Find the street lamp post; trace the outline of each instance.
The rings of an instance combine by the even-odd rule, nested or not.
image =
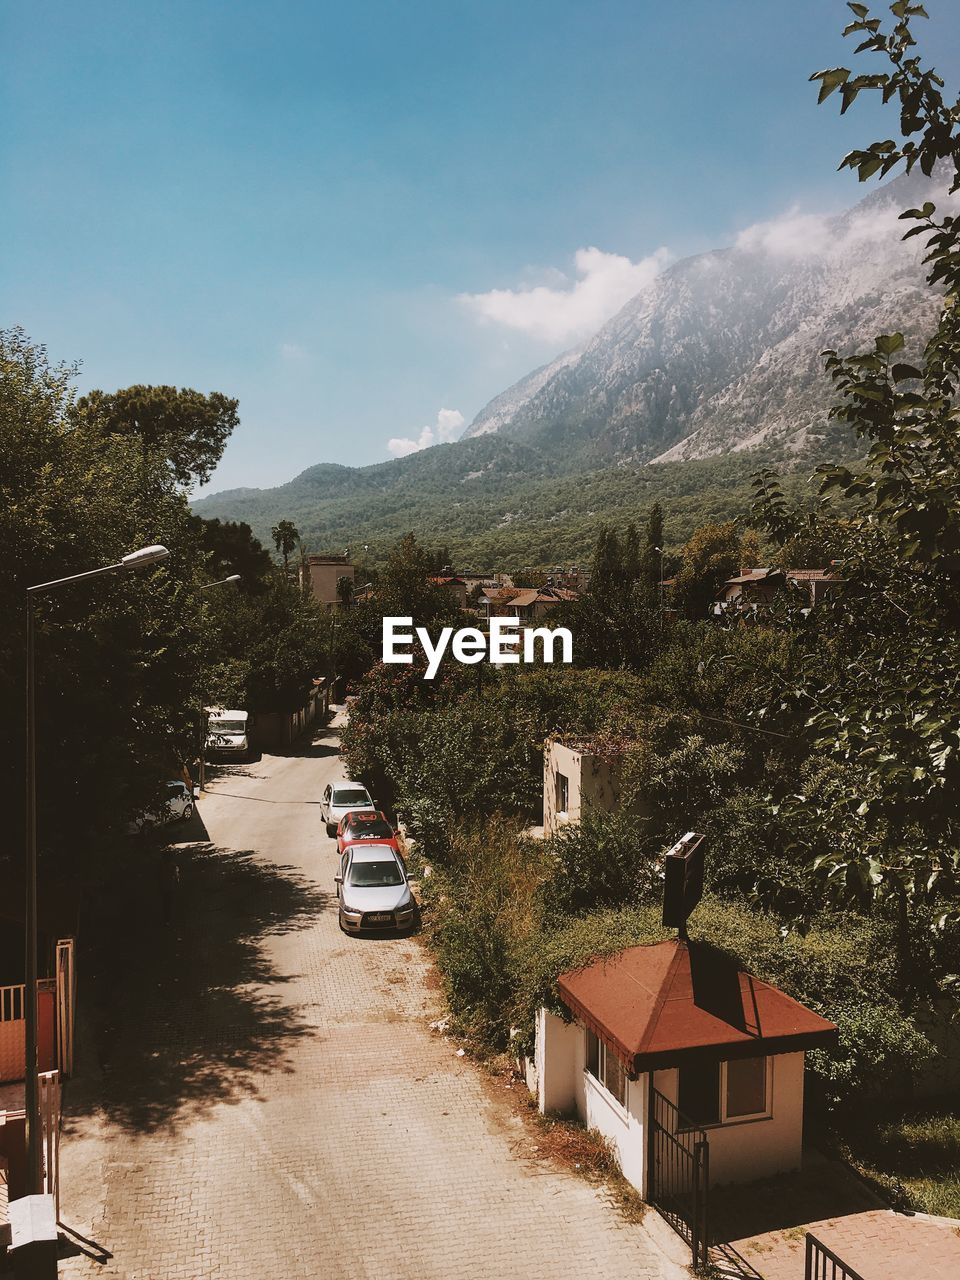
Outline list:
[[[34,585],[26,589],[26,866],[25,883],[25,1106],[27,1195],[40,1194],[42,1189],[42,1152],[39,1111],[37,1001],[37,836],[36,781],[35,636],[34,602],[37,597],[63,586],[127,569],[134,570],[148,567],[167,558],[170,552],[162,545],[151,545],[124,556],[119,562],[93,570]]]
[[[198,773],[198,789],[202,792],[205,788],[205,768],[206,732],[207,724],[205,706],[205,698],[201,697],[200,720],[200,743]],[[203,591],[223,585],[238,583],[241,579],[241,575],[233,574],[219,580],[201,585],[199,589]],[[201,607],[201,630],[203,621],[203,616]]]
[[[664,571],[664,548],[661,546],[656,546],[652,549],[658,553],[660,558],[659,577],[659,609],[661,621],[661,626],[663,621],[664,599],[664,581],[663,577]]]

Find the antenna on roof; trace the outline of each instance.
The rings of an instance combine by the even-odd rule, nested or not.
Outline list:
[[[678,939],[688,942],[687,919],[702,898],[704,878],[704,835],[692,831],[687,833],[666,853],[664,861],[664,889],[662,922],[664,926],[678,928]]]

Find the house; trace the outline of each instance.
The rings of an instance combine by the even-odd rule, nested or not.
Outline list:
[[[465,579],[457,575],[431,576],[427,580],[433,586],[442,588],[450,594],[459,608],[465,609],[467,605],[467,599],[469,587]]]
[[[355,568],[346,555],[318,555],[310,554],[302,558],[299,573],[301,589],[309,591],[317,602],[330,611],[342,608],[342,603],[338,590],[338,583],[341,578],[349,579],[352,588],[355,578]]]
[[[805,594],[807,607],[812,607],[821,602],[840,579],[838,575],[827,569],[779,569],[764,567],[745,571],[725,581],[715,601],[713,611],[717,616],[733,611],[743,611],[772,603],[776,594],[792,588]]]
[[[507,587],[485,588],[478,602],[483,607],[487,618],[494,616],[517,617],[523,622],[536,622],[542,619],[553,609],[562,603],[574,601],[578,598],[577,593],[565,588],[547,586],[542,588],[519,588]]]
[[[544,745],[543,834],[548,838],[564,825],[579,822],[584,813],[590,810],[612,811],[624,807],[637,808],[636,803],[629,798],[618,760],[607,753],[601,755],[592,750],[589,743],[563,741],[559,739],[548,739]]]
[[[632,948],[559,976],[557,989],[565,1017],[541,1007],[537,1016],[534,1061],[526,1064],[527,1081],[542,1113],[573,1113],[612,1142],[625,1177],[649,1200],[652,1180],[662,1176],[655,1137],[664,1132],[676,1143],[691,1137],[708,1147],[708,1184],[748,1181],[800,1168],[802,1149],[805,1051],[834,1044],[837,1027],[776,988],[749,975],[724,953],[708,944],[677,939]]]

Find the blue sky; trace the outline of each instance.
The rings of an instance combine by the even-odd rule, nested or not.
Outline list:
[[[853,56],[839,35],[847,10],[840,0],[487,0],[230,3],[57,3],[0,5],[0,213],[5,231],[0,273],[0,324],[21,324],[57,358],[82,360],[81,388],[168,382],[238,395],[242,421],[209,488],[278,484],[315,462],[369,463],[432,439],[449,438],[499,390],[580,339],[669,259],[729,243],[746,227],[796,209],[822,212],[852,204],[864,191],[835,165],[845,150],[892,133],[896,116],[865,104],[841,120],[833,103],[818,109],[809,73]],[[960,55],[960,5],[930,0],[924,45],[951,85]]]

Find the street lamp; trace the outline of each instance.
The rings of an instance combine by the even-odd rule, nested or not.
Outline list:
[[[203,697],[201,695],[200,724],[200,744],[198,774],[198,789],[202,792],[205,788],[205,767],[206,733],[207,723]],[[218,586],[237,583],[241,581],[241,574],[232,574],[222,579],[201,585],[199,590],[204,591]],[[201,627],[202,623],[202,609],[201,611]]]
[[[664,597],[664,582],[663,578],[664,570],[664,548],[661,546],[654,546],[653,550],[658,553],[660,558],[659,579],[659,607],[661,618],[661,625],[663,619]]]
[[[151,545],[128,554],[118,562],[97,569],[34,585],[26,588],[26,803],[25,982],[25,1082],[26,1178],[28,1195],[40,1194],[42,1186],[41,1137],[39,1111],[37,1021],[37,858],[35,666],[35,598],[63,586],[123,570],[136,570],[149,567],[167,558],[170,552],[162,545]]]

